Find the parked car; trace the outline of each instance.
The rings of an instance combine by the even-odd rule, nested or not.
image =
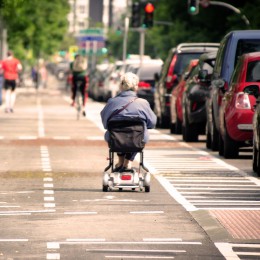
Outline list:
[[[207,143],[211,143],[211,148],[213,151],[217,151],[219,146],[219,108],[221,104],[224,93],[228,90],[229,86],[229,82],[235,66],[237,62],[239,56],[245,53],[260,51],[260,30],[245,30],[241,31],[232,31],[225,35],[220,44],[220,47],[218,51],[212,77],[209,96],[206,101],[207,123]]]
[[[55,64],[53,71],[54,75],[58,78],[56,79],[63,81],[61,80],[66,80],[70,70],[70,62],[67,60],[63,60]]]
[[[243,54],[239,59],[232,75],[229,85],[229,90],[225,92],[219,111],[219,129],[220,131],[219,154],[224,156],[226,158],[235,158],[238,156],[240,147],[252,145],[253,137],[252,124],[255,104],[260,91],[260,52]],[[222,84],[225,84],[224,80]]]
[[[162,69],[161,74],[156,76],[155,101],[155,106],[154,111],[157,116],[157,122],[160,127],[170,127],[170,103],[171,93],[174,87],[176,87],[179,82],[184,69],[189,64],[190,60],[194,59],[198,59],[200,55],[206,52],[214,51],[218,49],[219,45],[218,43],[183,43],[170,50],[167,58]]]
[[[184,89],[182,101],[182,114],[183,112],[182,130],[183,140],[187,142],[194,142],[198,141],[198,136],[201,134],[205,134],[206,122],[207,122],[206,115],[206,99],[209,93],[209,88],[212,74],[217,52],[204,53],[200,56],[198,64],[191,73],[189,78],[186,82]]]
[[[196,60],[191,60],[189,64],[186,68],[181,76],[180,82],[178,84],[173,90],[171,94],[170,105],[170,116],[171,114],[170,131],[171,133],[180,134],[182,133],[182,123],[183,119],[182,106],[182,99],[186,81],[187,81],[193,69],[197,66],[198,62],[198,59],[194,59]]]
[[[260,178],[260,93],[256,102],[257,104],[253,119],[253,169],[257,174]]]
[[[155,79],[155,73],[160,73],[162,68],[163,62],[162,60],[158,59],[150,59],[152,60],[142,62],[142,66],[140,63],[136,64],[130,66],[128,70],[138,75],[139,77],[139,82],[138,86],[137,95],[138,97],[146,99],[149,103],[152,109],[154,108],[154,99]]]
[[[121,61],[116,61],[112,67],[112,69],[108,71],[108,73],[104,81],[104,85],[101,92],[102,98],[102,100],[106,102],[109,98],[114,97],[115,97],[119,90],[119,84],[120,84],[117,79],[119,78],[120,69],[122,68],[123,64],[123,62]]]
[[[112,67],[112,65],[110,64],[104,63],[106,64],[98,64],[94,70],[90,72],[90,76],[89,77],[90,81],[89,86],[89,92],[88,90],[89,98],[90,96],[93,100],[100,101],[104,101],[104,92],[105,94],[104,87],[104,81],[111,71]]]

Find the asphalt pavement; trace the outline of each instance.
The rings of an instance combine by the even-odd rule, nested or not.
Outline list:
[[[102,177],[104,169],[107,165],[108,148],[103,138],[104,130],[100,124],[100,111],[105,104],[95,102],[89,99],[87,103],[87,117],[82,117],[78,121],[75,108],[70,106],[70,93],[66,91],[64,83],[50,77],[47,89],[36,90],[30,87],[19,89],[14,114],[4,113],[4,106],[0,106],[0,122],[1,126],[0,139],[0,176],[1,180],[0,197],[0,218],[1,222],[0,243],[0,259],[149,259],[258,259],[260,255],[260,233],[259,214],[260,186],[256,178],[247,179],[234,167],[220,163],[209,154],[204,154],[198,149],[187,146],[179,140],[159,129],[151,131],[151,140],[145,149],[145,161],[152,173],[151,192],[147,193],[137,190],[130,190],[102,192]],[[205,196],[205,187],[215,187],[207,192],[214,193],[217,187],[212,184],[203,185],[203,181],[210,179],[216,184],[220,182],[219,171],[224,179],[230,181],[230,177],[237,178],[238,183],[243,181],[242,185],[251,185],[256,204],[251,207],[249,200],[246,206],[236,201],[236,207],[211,206],[217,201],[210,201],[206,207],[190,198],[191,192],[195,192],[198,187],[191,180],[197,180],[204,190],[199,192]],[[193,166],[193,170],[186,168],[188,164]],[[187,159],[180,166],[181,158]],[[234,199],[234,193],[228,196]],[[176,184],[181,181],[181,186]]]

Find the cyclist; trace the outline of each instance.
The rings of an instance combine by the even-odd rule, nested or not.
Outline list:
[[[141,98],[137,98],[137,92],[139,80],[139,77],[135,74],[131,72],[127,72],[127,73],[121,76],[120,93],[115,97],[109,99],[106,105],[101,112],[101,117],[104,128],[107,129],[108,123],[110,120],[121,121],[125,119],[137,118],[141,119],[144,123],[145,129],[144,142],[147,143],[149,139],[149,134],[147,129],[151,129],[155,127],[157,119],[149,104],[147,100]],[[132,163],[137,153],[117,153],[118,161],[114,170],[115,171],[123,171],[131,169]],[[108,142],[110,138],[108,130],[105,134],[105,140]]]
[[[86,116],[85,108],[86,102],[86,75],[87,63],[86,58],[78,54],[74,56],[76,57],[75,58],[74,61],[70,64],[70,68],[72,75],[72,102],[71,106],[73,106],[75,105],[75,101],[77,90],[79,90],[81,94],[83,103],[83,108],[84,106],[83,112],[83,116]]]

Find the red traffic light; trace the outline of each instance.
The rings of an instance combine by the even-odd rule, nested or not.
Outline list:
[[[155,8],[153,4],[151,3],[147,3],[144,9],[146,13],[153,13]]]

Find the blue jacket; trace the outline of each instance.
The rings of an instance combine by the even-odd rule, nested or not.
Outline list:
[[[141,98],[137,98],[136,92],[132,91],[124,91],[119,94],[115,97],[109,99],[106,105],[101,112],[101,116],[103,125],[106,130],[107,128],[108,120],[113,112],[120,109],[124,106],[129,102],[135,99],[135,101],[133,102],[122,111],[114,116],[109,120],[122,120],[126,118],[139,118],[143,120],[145,125],[144,142],[147,142],[149,139],[149,137],[147,129],[153,129],[156,125],[156,120],[157,120],[156,116],[152,110],[147,100]],[[105,140],[108,141],[109,139],[109,134],[107,131],[105,134]]]

